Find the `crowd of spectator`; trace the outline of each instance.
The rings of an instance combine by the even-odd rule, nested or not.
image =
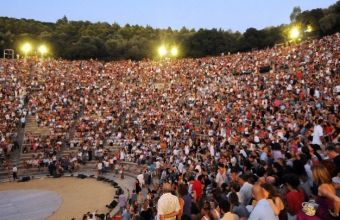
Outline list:
[[[8,166],[8,161],[7,159],[13,150],[19,148],[17,140],[18,130],[18,126],[25,123],[25,119],[28,111],[24,106],[27,101],[27,88],[24,83],[28,69],[27,65],[19,61],[18,63],[14,64],[11,62],[5,60],[1,60],[0,71],[0,103],[1,107],[0,114],[0,165]]]
[[[156,61],[122,61],[105,63],[93,60],[83,61],[47,60],[43,62],[31,60],[26,61],[0,61],[2,75],[1,96],[2,111],[0,119],[1,133],[1,149],[6,153],[10,152],[11,139],[17,125],[24,124],[26,115],[34,115],[39,126],[51,129],[51,135],[44,138],[26,135],[27,151],[32,151],[46,155],[39,160],[48,166],[57,164],[61,170],[70,169],[93,158],[99,160],[97,168],[100,175],[104,168],[114,168],[115,161],[131,161],[148,167],[137,177],[135,190],[121,207],[123,219],[139,218],[146,219],[224,219],[309,219],[308,210],[317,210],[312,219],[338,219],[340,206],[339,192],[340,174],[339,138],[340,52],[340,33],[330,36],[294,45],[277,47],[251,52],[195,59],[167,59]],[[63,145],[78,149],[77,154],[58,160],[55,155]],[[144,186],[150,187],[147,196],[141,192]],[[119,145],[119,153],[111,151]],[[152,183],[155,177],[158,184]],[[28,109],[23,108],[25,101]]]

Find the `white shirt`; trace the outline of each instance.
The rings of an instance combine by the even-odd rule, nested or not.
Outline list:
[[[156,161],[156,169],[158,169],[162,166],[161,165],[159,161]]]
[[[230,212],[228,212],[224,214],[221,220],[239,220],[239,219],[238,215],[234,214]]]
[[[215,181],[218,185],[220,188],[222,184],[226,182],[226,176],[225,172],[224,174],[221,174],[219,171],[216,176]]]
[[[316,144],[320,146],[322,145],[322,143],[320,137],[323,136],[323,127],[322,129],[321,125],[315,125],[313,131],[313,137],[312,144]]]
[[[102,163],[101,162],[97,164],[97,168],[98,170],[102,170]]]
[[[215,155],[215,149],[213,144],[209,144],[209,150],[212,157],[216,156]]]
[[[183,163],[181,161],[178,166],[178,171],[181,173],[183,173],[184,167]]]
[[[140,184],[143,185],[144,185],[144,174],[143,173],[138,175],[137,174],[137,178]]]
[[[198,165],[200,164],[196,165],[195,170],[197,169],[199,172],[200,175],[202,173],[202,169],[200,165]]]
[[[280,219],[275,215],[274,212],[269,203],[266,199],[262,199],[258,201],[255,207],[251,213],[248,219],[249,220],[276,220]]]
[[[189,155],[190,151],[189,146],[185,146],[185,155]]]
[[[162,215],[169,214],[173,212],[177,212],[180,210],[180,206],[178,197],[175,196],[170,193],[165,193],[159,198],[157,206],[157,219],[160,219],[160,215]],[[176,218],[177,217],[173,217],[169,218],[165,218],[171,220],[175,220]]]

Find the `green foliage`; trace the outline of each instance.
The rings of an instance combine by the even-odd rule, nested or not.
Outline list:
[[[297,7],[294,7],[292,13],[291,11],[290,18],[291,22],[295,22],[298,15],[299,16],[301,13],[301,8],[299,6],[295,6]]]
[[[320,20],[320,27],[321,29],[324,34],[332,34],[339,31],[340,29],[340,14],[331,13],[327,15]]]
[[[20,53],[19,49],[23,41],[29,41],[35,45],[42,43],[47,44],[51,51],[51,55],[57,58],[76,59],[94,59],[109,60],[132,59],[137,60],[153,58],[157,57],[157,49],[161,44],[169,47],[173,45],[179,47],[179,57],[193,57],[212,56],[230,52],[246,51],[274,46],[276,44],[286,42],[290,27],[297,25],[303,29],[309,26],[313,28],[313,31],[309,33],[306,32],[303,37],[320,37],[340,31],[340,0],[338,2],[326,9],[316,9],[301,12],[300,7],[294,7],[290,16],[292,23],[288,25],[282,25],[274,27],[270,27],[260,30],[253,28],[249,28],[242,34],[238,32],[227,31],[219,29],[202,29],[196,30],[183,27],[179,30],[174,30],[170,28],[164,29],[153,28],[149,26],[129,25],[121,26],[116,23],[111,24],[104,22],[92,23],[88,21],[69,21],[65,15],[55,23],[41,22],[29,19],[16,19],[5,17],[0,17],[0,50],[8,48],[12,48]]]

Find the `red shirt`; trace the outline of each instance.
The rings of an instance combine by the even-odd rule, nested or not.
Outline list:
[[[332,133],[333,129],[331,126],[326,126],[325,125],[324,130],[325,135],[328,135]]]
[[[227,116],[226,119],[226,124],[229,125],[231,121],[230,117]]]
[[[300,71],[299,70],[296,74],[297,79],[300,80],[302,79],[303,75],[304,74]]]
[[[202,183],[198,180],[194,180],[192,186],[192,190],[196,192],[196,196],[197,198],[195,199],[199,200],[202,196],[203,187]]]
[[[287,198],[287,203],[289,208],[295,216],[302,208],[302,204],[304,201],[305,197],[303,191],[299,191],[295,192],[289,191],[286,196]]]
[[[274,107],[279,107],[281,105],[281,101],[276,99],[274,102]]]

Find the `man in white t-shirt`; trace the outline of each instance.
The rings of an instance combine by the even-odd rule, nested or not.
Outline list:
[[[103,166],[102,162],[100,161],[98,161],[97,165],[97,169],[98,175],[101,175],[102,174]]]
[[[13,179],[15,182],[17,178],[17,173],[18,169],[17,171],[17,166],[14,165],[12,169]]]
[[[218,171],[217,175],[216,176],[215,181],[220,188],[222,184],[225,183],[226,183],[226,178],[227,180],[226,174],[226,170],[224,166],[222,165],[224,164],[219,164]]]
[[[177,215],[178,215],[181,208],[180,207],[179,200],[177,196],[171,194],[171,186],[168,182],[163,185],[163,194],[159,199],[157,205],[157,219],[160,220],[166,219],[169,220],[175,220]]]
[[[313,131],[313,135],[312,135],[313,137],[312,144],[319,145],[321,148],[322,144],[321,138],[324,134],[323,133],[323,129],[321,125],[322,123],[322,119],[318,119],[317,122],[314,127]]]

